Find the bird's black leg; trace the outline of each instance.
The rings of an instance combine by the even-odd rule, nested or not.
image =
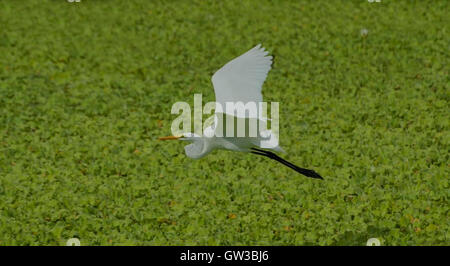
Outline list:
[[[290,168],[305,176],[312,178],[324,179],[320,175],[313,170],[301,168],[283,159],[277,155],[269,151],[264,150],[255,148],[251,148],[251,153],[264,156],[277,161]]]

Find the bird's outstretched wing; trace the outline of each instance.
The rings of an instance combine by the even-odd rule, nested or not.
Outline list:
[[[212,76],[212,81],[216,97],[216,103],[220,104],[222,108],[222,112],[231,115],[236,115],[233,110],[226,110],[226,102],[232,102],[234,103],[241,102],[246,105],[249,102],[255,102],[258,106],[258,102],[262,102],[262,93],[261,95],[262,86],[271,68],[272,60],[272,56],[268,56],[268,52],[259,44],[237,58],[236,58],[227,63]],[[218,111],[217,104],[216,106],[216,114]]]

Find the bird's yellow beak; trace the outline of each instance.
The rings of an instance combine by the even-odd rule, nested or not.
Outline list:
[[[183,136],[164,136],[166,137],[161,137],[157,139],[159,140],[176,140],[182,137]]]

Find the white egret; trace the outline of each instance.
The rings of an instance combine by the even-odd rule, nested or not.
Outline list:
[[[193,142],[185,147],[185,152],[188,157],[196,159],[201,158],[209,153],[214,149],[223,149],[251,153],[264,156],[277,161],[290,168],[307,177],[323,179],[319,174],[312,170],[301,168],[281,158],[269,150],[279,151],[283,151],[279,145],[277,136],[270,130],[260,132],[254,137],[228,137],[221,134],[216,134],[219,127],[219,123],[223,123],[223,113],[226,116],[236,116],[235,110],[223,109],[228,102],[235,103],[240,102],[245,104],[250,102],[257,103],[262,102],[262,86],[272,65],[272,56],[268,56],[268,52],[260,44],[245,53],[227,63],[212,76],[212,81],[216,98],[216,104],[214,124],[206,128],[202,136],[192,133],[185,133],[181,136],[160,137],[159,140],[183,140]],[[245,113],[244,120],[257,119],[259,123],[266,123],[261,117]]]

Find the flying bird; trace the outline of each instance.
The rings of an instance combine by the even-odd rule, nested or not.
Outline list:
[[[202,136],[194,133],[184,133],[180,136],[171,136],[158,138],[161,140],[180,140],[193,142],[185,147],[185,152],[188,157],[196,159],[203,157],[215,149],[221,149],[251,153],[272,159],[286,166],[307,177],[320,179],[324,179],[318,173],[312,170],[299,167],[281,158],[272,151],[281,152],[284,150],[278,145],[278,137],[270,130],[258,132],[256,136],[229,136],[223,133],[228,125],[224,122],[226,118],[244,119],[245,125],[249,125],[251,120],[255,120],[259,123],[267,123],[267,118],[266,120],[260,116],[250,112],[240,116],[236,112],[225,107],[227,103],[235,103],[239,102],[245,104],[250,102],[259,103],[263,102],[262,93],[262,86],[271,68],[273,57],[268,55],[268,52],[259,44],[243,54],[227,63],[212,76],[212,81],[216,98],[216,105],[214,123],[210,126],[205,128]]]

